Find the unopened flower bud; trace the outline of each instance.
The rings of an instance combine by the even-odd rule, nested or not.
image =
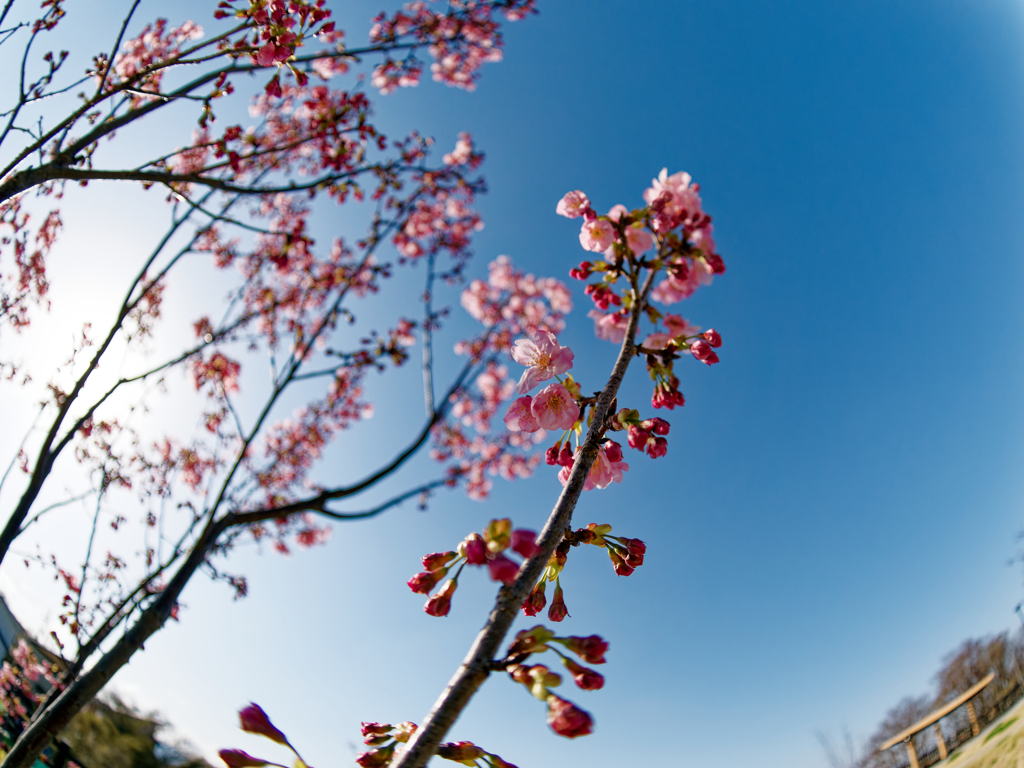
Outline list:
[[[713,347],[717,348],[722,346],[722,340],[718,332],[714,329],[710,329],[700,335]]]
[[[562,661],[573,676],[575,684],[580,688],[584,690],[598,690],[602,688],[605,681],[603,675],[591,669],[582,666],[570,659],[566,658]]]
[[[608,649],[608,643],[599,636],[593,635],[586,637],[571,636],[566,638],[560,638],[560,643],[579,656],[586,662],[592,664],[599,664],[607,662],[604,656]]]
[[[411,577],[407,583],[409,587],[414,593],[423,594],[428,594],[446,574],[448,570],[447,568],[442,568],[437,570],[420,572]]]
[[[521,684],[532,684],[532,679],[529,674],[529,667],[521,664],[516,664],[509,666],[506,670],[514,681]]]
[[[551,622],[561,622],[568,615],[567,608],[564,601],[562,589],[557,581],[551,605],[548,611],[548,617]]]
[[[482,565],[486,562],[487,548],[483,539],[479,534],[473,533],[468,536],[459,546],[459,553],[463,555],[469,565]]]
[[[630,576],[635,569],[626,563],[622,557],[612,547],[608,547],[607,550],[612,561],[615,572],[618,576]]]
[[[401,743],[407,743],[418,728],[416,724],[409,721],[405,721],[396,725],[395,730],[394,739]]]
[[[558,465],[558,458],[561,447],[560,441],[547,449],[545,453],[545,463],[552,466]]]
[[[623,460],[623,456],[620,443],[609,440],[604,443],[605,457],[612,462],[619,462]]]
[[[383,768],[389,765],[393,757],[395,744],[391,744],[390,746],[372,750],[359,754],[356,759],[356,763],[363,768]]]
[[[241,750],[232,749],[219,750],[218,755],[229,768],[257,768],[268,765],[268,761],[254,757]]]
[[[708,342],[702,339],[698,339],[691,344],[690,350],[694,357],[707,365],[711,365],[719,362],[719,358]]]
[[[492,581],[499,581],[506,585],[508,585],[514,582],[519,569],[519,565],[502,554],[499,554],[487,562]]]
[[[726,270],[723,259],[717,254],[711,254],[709,255],[705,255],[704,259],[713,274],[723,274]]]
[[[239,711],[240,726],[242,730],[262,735],[280,744],[288,744],[287,738],[282,732],[273,726],[265,712],[255,703],[251,704]]]
[[[574,738],[592,733],[593,721],[589,714],[575,705],[551,693],[547,698],[549,709],[547,720],[550,727],[557,733],[568,738]]]
[[[646,447],[647,454],[652,458],[658,458],[667,454],[667,440],[662,437],[651,437],[648,441]]]
[[[512,532],[511,541],[511,548],[523,557],[528,559],[539,551],[536,541],[537,534],[534,531],[526,529],[517,529]]]
[[[390,724],[383,724],[375,722],[361,722],[361,734],[365,737],[369,735],[380,735],[390,733],[394,727]]]
[[[424,607],[424,611],[429,615],[437,617],[445,616],[449,613],[451,605],[451,599],[457,588],[457,583],[454,579],[450,579],[444,585],[441,590],[429,598]]]
[[[509,647],[507,654],[511,656],[523,653],[532,653],[539,652],[546,649],[546,644],[554,638],[554,633],[542,625],[538,625],[530,630],[523,630],[517,633],[516,638]]]
[[[659,417],[652,418],[642,422],[642,427],[646,430],[656,435],[663,436],[669,434],[670,428],[670,424],[666,420]]]
[[[497,553],[502,551],[509,547],[512,524],[509,518],[495,519],[490,521],[484,532],[483,537],[487,545],[487,549],[492,553]]]
[[[584,280],[588,278],[592,272],[593,268],[593,264],[588,261],[582,261],[578,267],[570,270],[570,276],[575,279],[580,280]]]
[[[421,558],[423,566],[426,571],[432,571],[442,567],[458,557],[457,553],[452,551],[441,553],[434,553],[425,555]]]
[[[642,451],[650,437],[650,433],[636,425],[632,424],[628,426],[627,441],[630,447]]]
[[[568,441],[562,448],[558,456],[558,464],[564,467],[572,467],[574,460],[574,452],[570,449]]]
[[[541,580],[533,589],[524,603],[523,608],[524,614],[531,617],[535,616],[546,606],[546,595],[545,597],[546,582]]]
[[[457,762],[463,762],[468,765],[476,765],[475,761],[487,754],[484,750],[470,742],[466,741],[461,742],[447,743],[440,744],[436,753],[438,757]]]

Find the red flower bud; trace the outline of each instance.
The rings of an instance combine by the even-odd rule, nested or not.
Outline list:
[[[457,584],[456,580],[450,579],[445,584],[441,590],[434,595],[430,597],[424,607],[424,611],[429,615],[437,617],[445,616],[449,613],[450,609],[451,598],[456,590]]]
[[[563,644],[571,651],[575,653],[588,663],[595,664],[606,663],[604,656],[608,649],[608,643],[599,636],[592,635],[587,637],[571,636],[563,639]]]
[[[537,615],[546,606],[546,598],[545,594],[546,582],[542,581],[536,585],[528,596],[523,606],[523,611],[525,615],[532,617]]]
[[[477,534],[477,537],[467,540],[465,544],[465,553],[468,565],[483,565],[486,561],[487,550],[486,543]]]
[[[457,557],[457,553],[452,551],[441,553],[435,553],[424,555],[421,559],[423,566],[426,571],[433,571],[446,565]]]
[[[459,762],[464,762],[469,765],[475,765],[475,761],[487,754],[484,750],[468,741],[440,744],[436,753],[438,757],[449,760]]]
[[[420,572],[411,577],[407,584],[414,593],[423,594],[428,594],[447,573],[448,568],[443,568],[437,570]]]
[[[627,440],[630,447],[639,450],[643,450],[650,436],[649,432],[636,425],[631,424],[628,428],[627,436]]]
[[[718,332],[714,329],[710,329],[701,335],[711,346],[717,348],[722,346],[722,340]]]
[[[570,270],[570,276],[575,279],[580,280],[584,280],[588,278],[591,273],[594,265],[588,261],[584,261],[580,263],[579,267]]]
[[[653,417],[655,418],[645,420],[642,424],[643,428],[656,435],[663,436],[669,434],[670,428],[669,422],[659,417]]]
[[[379,749],[375,749],[359,754],[356,759],[356,763],[363,768],[383,768],[389,765],[392,759],[394,751],[394,743],[391,746]]]
[[[565,467],[572,467],[574,460],[574,454],[567,442],[562,448],[558,456],[558,464]]]
[[[620,443],[609,440],[604,443],[605,457],[612,462],[619,462],[623,460],[623,456]]]
[[[557,582],[552,602],[548,612],[548,617],[551,622],[561,622],[565,617],[569,615],[563,597],[563,590]]]
[[[711,254],[709,255],[705,255],[704,259],[714,274],[723,274],[726,270],[723,259],[717,254]]]
[[[265,712],[255,703],[251,704],[239,711],[240,724],[243,731],[260,734],[280,744],[288,744],[287,738],[282,732],[273,726]]]
[[[612,561],[615,572],[618,576],[628,576],[632,574],[635,569],[624,561],[624,560],[620,554],[610,547],[608,547],[607,550]]]
[[[533,531],[525,529],[517,529],[512,531],[511,540],[511,548],[519,554],[528,559],[539,551],[536,541],[537,534]]]
[[[646,545],[642,540],[627,538],[620,538],[619,542],[627,548],[627,552],[623,557],[627,564],[635,568],[643,564],[646,549]]]
[[[508,585],[514,582],[519,569],[519,565],[500,553],[487,563],[489,568],[491,579],[502,583]]]
[[[602,688],[605,681],[603,675],[593,670],[578,664],[570,659],[563,659],[563,662],[573,676],[575,684],[580,688],[584,690],[598,690]]]
[[[231,749],[226,749],[218,751],[218,753],[223,762],[230,768],[257,768],[268,765],[267,761],[252,756],[241,750]]]
[[[550,727],[557,733],[568,738],[574,738],[592,733],[593,721],[589,714],[575,705],[550,693],[547,699],[549,710],[547,720]]]
[[[369,735],[380,735],[389,733],[393,730],[393,726],[390,724],[383,724],[375,722],[361,722],[361,734],[365,737]]]
[[[691,345],[690,350],[695,358],[709,365],[719,362],[719,358],[707,341],[701,339],[694,341]]]
[[[553,466],[558,464],[558,458],[561,447],[560,441],[547,449],[545,453],[545,462],[549,465]]]
[[[652,437],[647,441],[646,452],[652,458],[658,458],[667,454],[667,440],[663,437]]]

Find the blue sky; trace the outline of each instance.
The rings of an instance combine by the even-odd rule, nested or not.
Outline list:
[[[1021,567],[1010,565],[1023,524],[1021,255],[1024,250],[1024,19],[1019,2],[646,2],[541,2],[541,15],[508,27],[505,62],[487,68],[477,93],[467,94],[428,84],[378,100],[378,115],[396,134],[415,127],[447,145],[467,129],[487,154],[489,193],[479,204],[487,225],[476,241],[476,275],[500,252],[532,272],[561,275],[582,258],[574,224],[554,215],[554,204],[567,189],[584,189],[600,210],[620,201],[632,207],[659,169],[688,170],[700,184],[728,272],[682,306],[684,317],[724,335],[721,365],[682,367],[687,407],[673,415],[668,457],[652,462],[634,453],[625,485],[585,494],[575,522],[605,522],[650,544],[646,565],[628,579],[616,579],[599,553],[577,553],[564,585],[574,634],[604,634],[612,643],[604,691],[570,696],[595,715],[596,734],[570,743],[547,732],[542,704],[505,679],[491,680],[455,730],[521,766],[613,765],[643,761],[722,768],[751,764],[808,768],[825,764],[813,733],[845,727],[864,738],[900,696],[927,692],[941,656],[966,638],[1014,627],[1013,607],[1023,596]],[[405,508],[366,524],[338,526],[328,546],[290,558],[241,552],[237,567],[250,577],[251,597],[234,603],[224,589],[198,581],[188,588],[184,621],[163,630],[115,681],[118,687],[162,712],[203,748],[260,747],[234,730],[233,710],[250,700],[260,702],[318,766],[349,763],[360,720],[419,720],[449,678],[489,608],[490,582],[463,583],[450,618],[430,619],[404,585],[422,553],[446,548],[494,516],[539,528],[558,491],[547,469],[515,486],[499,483],[486,506],[453,494],[440,496],[426,515]],[[338,446],[323,473],[344,476],[420,416],[400,398],[415,372],[380,385],[375,422]],[[597,389],[615,357],[613,347],[595,341],[581,290],[566,334],[588,386]],[[379,3],[359,0],[336,10],[355,42]],[[648,380],[638,368],[619,399],[641,406],[649,396]],[[82,206],[80,244],[90,250],[87,220],[99,210]],[[5,573],[5,592],[31,586]],[[200,22],[209,12],[198,1],[189,5]],[[144,224],[125,228],[144,241]],[[168,12],[150,1],[149,15]]]

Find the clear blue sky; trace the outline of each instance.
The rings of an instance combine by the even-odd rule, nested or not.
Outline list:
[[[682,307],[687,318],[724,335],[721,365],[682,367],[687,407],[674,418],[668,457],[652,462],[633,454],[626,484],[585,495],[575,522],[610,522],[617,532],[649,541],[647,563],[630,579],[616,579],[600,553],[576,552],[565,585],[573,633],[600,633],[612,642],[603,692],[571,694],[596,717],[596,734],[570,743],[549,734],[542,705],[506,679],[491,680],[451,736],[474,740],[520,766],[652,764],[808,768],[825,764],[813,732],[846,726],[863,738],[902,695],[925,693],[941,656],[967,637],[1013,628],[1024,573],[1009,563],[1024,525],[1022,311],[1024,216],[1024,9],[1015,1],[616,2],[539,0],[541,15],[508,27],[505,62],[487,68],[477,93],[453,92],[430,83],[380,100],[378,114],[395,133],[415,127],[447,144],[467,129],[484,149],[490,192],[479,204],[488,225],[477,239],[476,275],[500,252],[538,274],[562,274],[582,258],[574,224],[554,215],[554,204],[567,189],[585,189],[600,210],[620,201],[632,207],[659,169],[688,170],[700,184],[728,272]],[[490,605],[491,584],[465,579],[449,619],[429,619],[404,584],[422,553],[446,548],[493,516],[540,527],[559,487],[544,469],[528,483],[498,484],[488,505],[444,494],[426,515],[405,508],[366,524],[338,526],[328,546],[289,558],[243,554],[236,563],[250,577],[251,597],[232,603],[225,589],[197,581],[186,594],[183,621],[162,631],[115,681],[139,702],[159,709],[202,747],[261,747],[235,731],[234,710],[251,699],[262,704],[319,768],[350,762],[360,720],[420,720],[457,665]],[[420,415],[384,388],[373,427],[336,451],[323,477],[347,476],[365,448]],[[615,349],[594,340],[581,291],[566,334],[592,389],[611,366]],[[338,10],[353,42],[361,39],[379,2],[357,1]],[[639,405],[650,396],[646,376],[636,369],[623,397]],[[150,16],[170,9],[149,1]]]

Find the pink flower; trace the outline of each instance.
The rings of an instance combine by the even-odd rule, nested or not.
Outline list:
[[[593,721],[589,714],[575,705],[551,693],[547,698],[549,709],[547,720],[550,727],[557,733],[568,738],[574,738],[592,733]]]
[[[690,350],[695,358],[709,365],[719,362],[719,358],[707,341],[701,339],[692,343]]]
[[[582,247],[589,251],[604,252],[611,246],[615,239],[615,230],[610,222],[596,219],[584,223],[581,229],[580,240]]]
[[[581,191],[577,190],[566,193],[556,206],[556,214],[569,218],[576,218],[584,215],[585,211],[590,208],[590,202],[586,194]]]
[[[266,761],[252,756],[241,750],[232,749],[219,750],[218,754],[224,763],[230,768],[257,768],[270,764]]]
[[[667,314],[664,319],[664,324],[669,333],[673,338],[681,336],[685,337],[695,335],[700,331],[700,327],[692,324],[681,316],[672,314]]]
[[[587,316],[595,320],[595,333],[597,338],[619,344],[624,340],[629,320],[628,314],[624,312],[618,312],[606,314],[595,309],[590,311]]]
[[[529,395],[518,399],[511,403],[503,420],[510,431],[532,433],[538,431],[540,427],[531,409],[532,399]]]
[[[260,734],[280,744],[288,744],[287,738],[282,732],[273,726],[265,712],[255,703],[251,704],[239,711],[240,724],[243,731]]]
[[[629,470],[629,464],[620,460],[614,461],[610,460],[603,446],[599,451],[584,484],[584,490],[591,490],[595,488],[604,489],[613,482],[621,483],[624,477],[624,472]],[[558,474],[558,479],[563,486],[567,483],[572,467],[571,465],[563,467]],[[617,447],[618,454],[621,458],[621,448]],[[613,452],[617,449],[613,448]]]
[[[722,346],[722,340],[716,329],[710,329],[702,334],[703,337],[711,347],[717,348]]]
[[[549,385],[539,392],[532,402],[531,409],[534,417],[541,428],[549,430],[569,430],[580,416],[580,410],[567,389],[561,384],[556,383]]]
[[[526,529],[514,529],[511,535],[511,549],[527,559],[533,556],[539,549],[536,543],[536,532]]]
[[[644,228],[642,224],[636,224],[626,228],[626,235],[627,243],[635,255],[639,255],[650,249],[653,245],[653,239],[650,233]]]
[[[527,368],[517,385],[516,392],[520,394],[526,393],[540,382],[566,372],[572,368],[574,356],[570,348],[560,346],[555,335],[547,331],[538,331],[534,340],[520,339],[516,341],[511,353],[514,360]]]
[[[514,582],[519,569],[519,565],[504,555],[500,553],[487,562],[490,572],[490,576],[493,581],[499,581],[507,585]]]
[[[604,443],[604,448],[605,454],[609,461],[614,462],[621,462],[623,459],[623,455],[621,445],[615,441],[609,440]]]

